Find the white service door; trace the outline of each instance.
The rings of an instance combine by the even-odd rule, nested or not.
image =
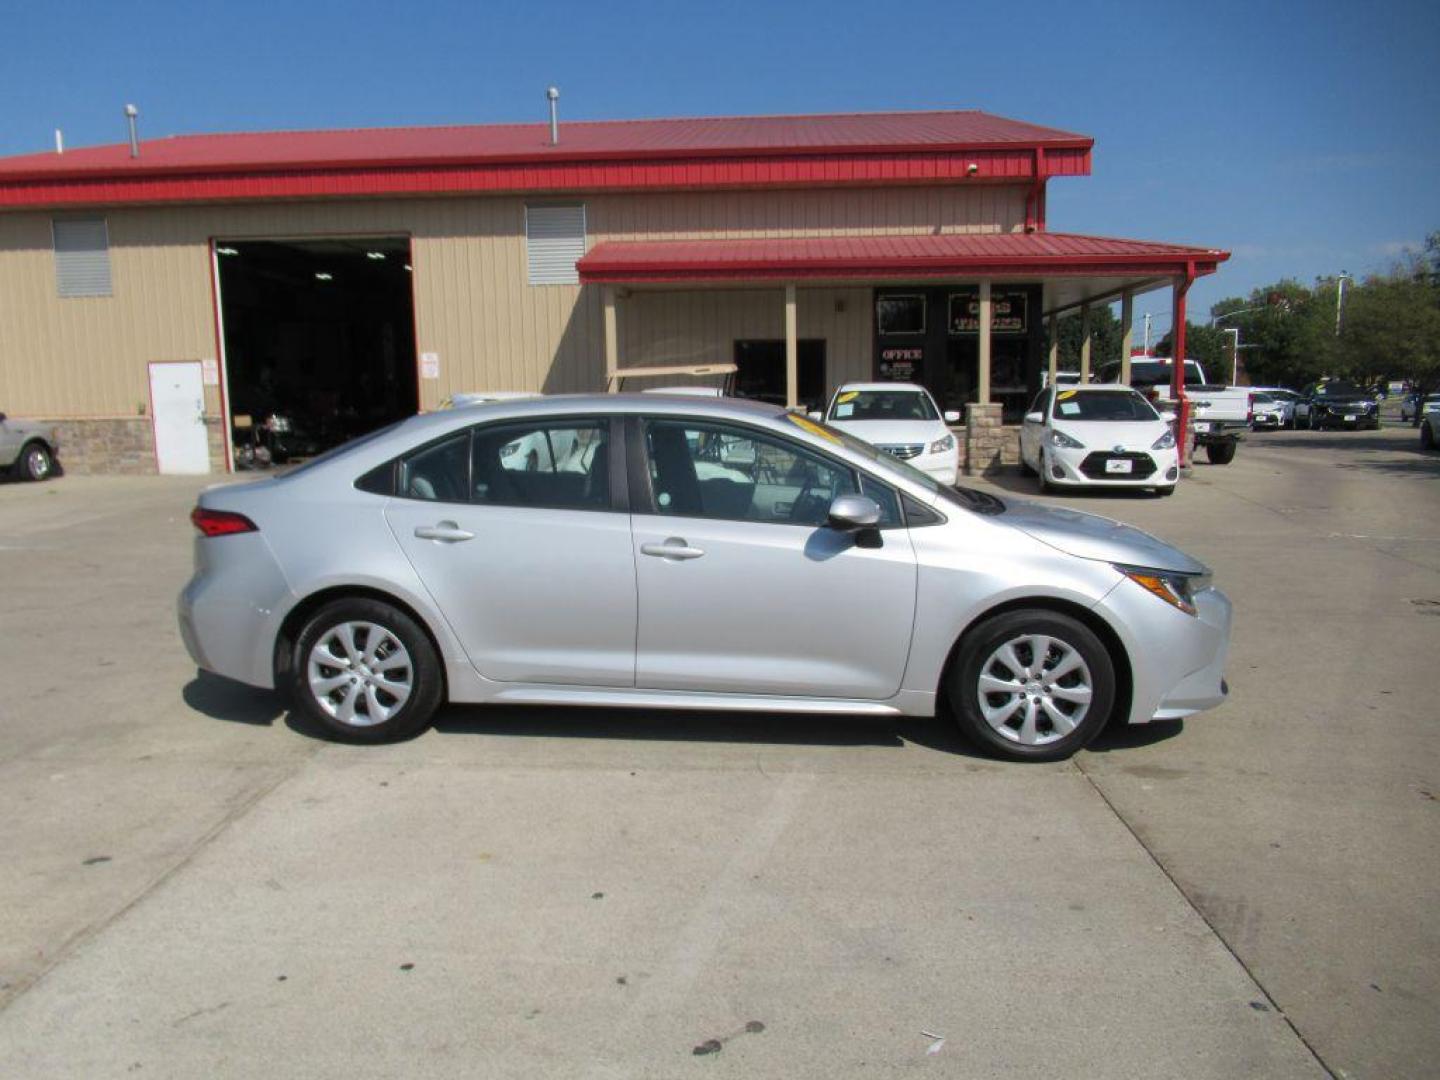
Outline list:
[[[155,442],[159,472],[163,474],[207,474],[210,470],[207,434],[204,415],[204,397],[201,362],[150,363],[149,372]]]

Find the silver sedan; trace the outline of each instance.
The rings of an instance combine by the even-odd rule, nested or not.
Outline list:
[[[512,401],[412,418],[275,478],[206,490],[195,510],[195,574],[178,601],[181,635],[198,666],[252,685],[287,690],[297,706],[335,736],[368,743],[408,737],[425,729],[442,702],[523,703],[928,716],[946,698],[965,733],[995,755],[1053,761],[1081,748],[1108,723],[1185,717],[1223,702],[1231,606],[1199,562],[1146,533],[1101,517],[947,486],[842,432],[766,405],[689,397],[615,395]],[[537,465],[512,453],[516,443],[566,447]]]

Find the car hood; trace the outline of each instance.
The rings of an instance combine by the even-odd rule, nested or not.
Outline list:
[[[949,429],[942,421],[880,421],[876,420],[858,421],[826,421],[829,426],[848,433],[873,445],[882,445],[930,443],[939,439],[950,433]]]
[[[1081,558],[1193,574],[1209,573],[1208,568],[1197,560],[1162,540],[1137,528],[1102,516],[1006,496],[1006,509],[999,520],[1060,551]]]
[[[1156,440],[1162,436],[1169,427],[1164,421],[1157,419],[1153,421],[1076,421],[1057,418],[1051,421],[1053,428],[1083,443],[1087,449],[1109,451],[1119,447],[1124,450],[1149,451]]]

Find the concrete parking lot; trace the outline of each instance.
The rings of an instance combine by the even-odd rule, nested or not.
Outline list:
[[[1421,456],[1409,427],[1373,433],[1273,433],[1252,438],[1229,467],[1197,466],[1174,498],[1080,497],[1061,500],[1151,529],[1208,561],[1237,606],[1228,705],[1188,722],[1115,732],[1068,764],[1021,767],[980,758],[944,723],[570,710],[449,708],[434,731],[408,744],[362,749],[320,741],[273,696],[196,674],[174,630],[173,599],[189,573],[192,480],[71,477],[42,485],[0,484],[0,671],[0,1075],[17,1077],[259,1075],[354,1076],[904,1076],[918,1069],[953,1076],[1432,1076],[1440,1056],[1440,712],[1433,693],[1440,656],[1440,455]],[[1032,495],[1034,482],[1002,476],[989,489]]]

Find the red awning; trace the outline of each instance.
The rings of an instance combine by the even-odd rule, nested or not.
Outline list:
[[[1016,281],[1061,277],[1154,278],[1212,273],[1230,254],[1222,250],[1136,240],[1040,232],[1032,233],[861,236],[740,240],[618,241],[600,243],[577,263],[582,283],[640,284],[725,283],[813,280],[901,280],[951,278],[1003,277]]]

